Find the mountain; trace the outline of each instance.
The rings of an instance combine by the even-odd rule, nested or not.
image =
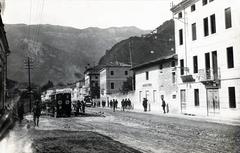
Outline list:
[[[104,56],[99,60],[99,65],[104,65],[116,62],[116,61],[124,63],[133,64],[133,66],[147,62],[151,60],[153,60],[162,56],[165,56],[170,55],[175,53],[174,26],[174,20],[170,20],[165,22],[161,25],[154,31],[148,34],[143,35],[140,37],[133,37],[123,40],[116,44],[109,50],[106,51]],[[130,59],[130,55],[131,53],[131,57]]]
[[[85,67],[87,64],[94,65],[99,61],[100,57],[104,55],[105,51],[113,46],[114,44],[131,36],[139,36],[142,34],[150,32],[148,31],[142,30],[135,27],[114,27],[103,29],[92,27],[84,29],[77,29],[69,27],[50,25],[33,25],[18,24],[14,25],[5,25],[8,40],[11,52],[8,58],[8,78],[19,82],[23,82],[27,81],[27,72],[24,65],[24,61],[28,55],[33,59],[32,80],[35,84],[45,84],[48,80],[52,80],[54,83],[63,82],[63,83],[76,81],[83,77],[82,75]]]

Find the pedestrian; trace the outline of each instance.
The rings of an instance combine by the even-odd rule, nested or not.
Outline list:
[[[131,102],[129,98],[127,100],[127,104],[129,110],[131,107]]]
[[[18,108],[17,106],[18,110],[17,108],[19,122],[21,124],[23,119],[24,111],[24,106],[22,101],[18,101],[18,106],[17,104]]]
[[[148,102],[147,98],[144,98],[143,101],[144,112],[148,111],[147,110],[147,106]]]
[[[112,108],[113,104],[113,100],[110,100],[110,108]]]
[[[164,96],[162,94],[161,98],[162,100],[162,104],[164,115],[166,112],[165,107],[166,109],[166,103],[164,99]]]
[[[125,108],[125,100],[123,98],[121,102],[122,108],[123,112]]]
[[[81,101],[82,113],[85,114],[85,102],[83,101]]]
[[[113,99],[113,111],[114,113],[117,107],[117,100],[115,99]]]
[[[39,120],[41,113],[41,101],[38,99],[37,98],[33,106],[33,116],[34,126],[39,126]]]

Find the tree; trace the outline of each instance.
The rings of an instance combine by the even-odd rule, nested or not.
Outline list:
[[[54,87],[54,86],[53,82],[49,80],[48,82],[41,87],[41,90],[42,92],[47,90],[53,87]]]

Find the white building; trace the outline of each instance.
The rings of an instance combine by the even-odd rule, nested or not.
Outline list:
[[[134,104],[134,108],[137,109],[143,109],[142,102],[143,104],[143,98],[147,98],[148,102],[149,102],[148,109],[148,110],[161,113],[163,113],[161,96],[164,96],[164,100],[165,100],[169,107],[169,112],[172,113],[179,113],[180,107],[178,102],[177,104],[177,87],[176,76],[177,56],[174,54],[170,55],[167,55],[159,58],[136,66],[132,68],[135,74],[136,87],[135,94],[137,98],[137,99]]]
[[[51,97],[50,97],[52,93],[56,92],[52,89],[50,89],[46,91],[41,95],[41,100],[44,102],[52,100],[51,99]]]
[[[173,13],[175,21],[175,34],[176,52],[178,55],[178,62],[180,66],[178,73],[178,87],[179,99],[182,113],[213,116],[236,117],[240,117],[240,42],[240,0],[184,0],[180,3],[173,6],[171,10]]]

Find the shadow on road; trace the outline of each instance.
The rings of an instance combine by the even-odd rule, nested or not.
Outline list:
[[[42,130],[35,130],[37,131],[33,131],[35,136],[34,137],[32,146],[33,150],[33,153],[43,153],[47,152],[54,153],[58,152],[71,153],[81,152],[82,153],[110,153],[108,152],[115,153],[141,153],[141,152],[128,146],[124,144],[114,140],[104,135],[100,134],[96,132],[86,131],[76,131],[54,130],[48,131]]]

